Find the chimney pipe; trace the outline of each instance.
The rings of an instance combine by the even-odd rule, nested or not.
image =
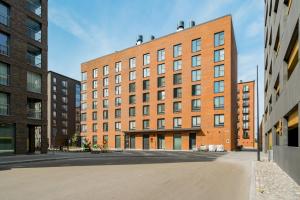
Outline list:
[[[180,31],[184,29],[184,21],[179,21],[178,25],[177,26],[177,31]]]
[[[190,27],[194,27],[195,25],[195,21],[192,20],[190,23]]]
[[[137,41],[136,40],[136,45],[139,45],[143,43],[143,36],[141,35],[139,35]]]
[[[153,40],[155,39],[155,36],[153,35],[151,35],[150,39]]]

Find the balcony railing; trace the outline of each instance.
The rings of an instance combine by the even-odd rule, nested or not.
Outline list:
[[[0,23],[6,26],[9,26],[10,20],[9,16],[1,15],[0,16]]]
[[[32,119],[36,119],[40,120],[41,118],[41,114],[42,116],[41,110],[32,109],[28,109],[28,110],[27,114],[28,118]]]
[[[6,45],[4,45],[0,44],[0,54],[8,56],[9,54],[9,47]]]
[[[36,30],[30,27],[27,27],[27,36],[36,41],[41,42],[41,30]]]
[[[0,104],[0,115],[9,115],[9,106],[10,108],[9,104]]]
[[[28,63],[34,66],[41,68],[41,58],[39,56],[35,56],[31,54],[27,53],[27,59]]]
[[[0,74],[0,85],[7,85],[5,86],[9,85],[10,77],[8,74]]]
[[[35,14],[39,16],[41,16],[41,5],[39,4],[37,4],[31,1],[32,0],[27,0],[27,9]]]

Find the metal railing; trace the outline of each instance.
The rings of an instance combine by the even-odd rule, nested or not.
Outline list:
[[[32,0],[27,0],[27,9],[37,15],[41,17],[41,5],[39,4],[37,4],[31,1]]]
[[[27,112],[27,117],[31,119],[36,119],[40,120],[42,116],[42,114],[41,110],[34,109],[30,109],[30,107]]]
[[[9,110],[10,112],[9,108],[10,108],[9,104],[0,104],[0,115],[9,115]]]
[[[10,24],[10,17],[8,16],[0,15],[0,23],[6,26],[9,26]]]
[[[27,57],[26,55],[28,63],[34,66],[41,68],[41,58],[39,56],[35,56],[29,53],[27,53]]]
[[[0,44],[0,54],[8,56],[9,54],[9,46]]]
[[[41,30],[36,30],[28,26],[27,27],[27,36],[36,41],[41,42]]]
[[[0,85],[7,85],[5,86],[9,85],[10,77],[8,74],[0,74]]]

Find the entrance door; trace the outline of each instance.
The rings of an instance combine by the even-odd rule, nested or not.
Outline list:
[[[191,150],[196,149],[196,133],[190,133],[189,136],[189,149]]]
[[[129,135],[126,134],[125,137],[125,145],[124,145],[126,149],[130,148],[130,139]]]
[[[164,135],[158,135],[157,138],[157,142],[158,140],[157,145],[157,149],[165,149],[165,139]]]
[[[181,135],[179,134],[174,134],[173,139],[173,149],[176,150],[181,150]]]
[[[130,147],[131,149],[135,149],[135,135],[130,135]]]
[[[143,149],[149,149],[149,135],[143,135]]]

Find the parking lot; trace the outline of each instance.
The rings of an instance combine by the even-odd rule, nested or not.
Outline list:
[[[249,152],[234,152],[228,153],[206,152],[178,152],[127,151],[121,152],[94,154],[87,153],[57,154],[61,159],[53,160],[32,162],[3,165],[0,166],[0,192],[1,200],[20,199],[90,199],[94,198],[99,199],[185,199],[248,199],[251,180],[251,162],[254,158],[255,153]]]

